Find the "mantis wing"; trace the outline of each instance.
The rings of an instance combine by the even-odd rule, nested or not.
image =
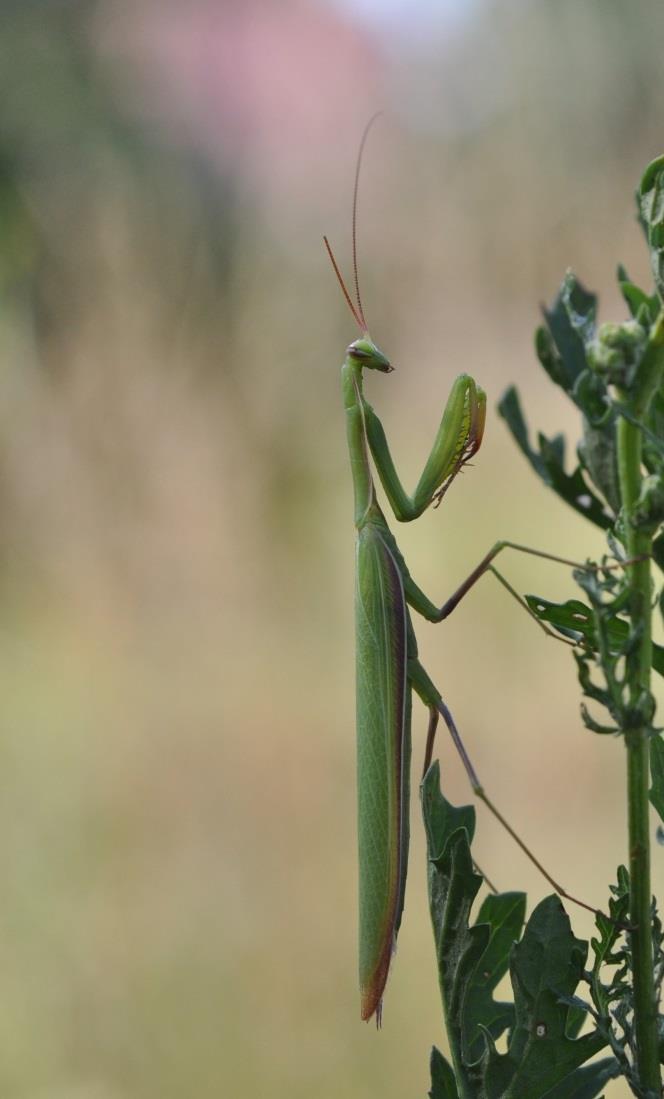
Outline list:
[[[408,794],[410,751],[410,691],[407,681],[407,611],[400,570],[382,535],[380,525],[369,521],[358,532],[356,586],[356,620],[358,779],[359,901],[359,963],[362,1018],[366,1020],[379,1011],[402,912],[408,849]]]

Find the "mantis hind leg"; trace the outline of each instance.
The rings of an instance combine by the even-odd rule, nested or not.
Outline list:
[[[558,895],[597,915],[597,909],[572,895],[559,884],[536,857],[502,813],[489,798],[482,785],[465,748],[453,717],[438,690],[417,658],[413,656],[408,662],[407,672],[410,683],[428,709],[430,714],[425,753],[425,774],[430,764],[439,715],[443,717],[456,749],[461,759],[469,781],[474,793],[485,805],[527,857],[549,883]]]
[[[442,708],[447,715],[446,722],[451,733],[453,728],[456,738],[455,743],[463,749],[452,715],[419,662],[416,660],[409,663],[409,677],[412,671],[414,677],[420,677],[422,692],[418,691],[418,693],[429,710],[429,720],[427,732],[422,778],[425,776],[431,764],[436,733]],[[476,871],[484,880],[490,891],[497,895],[498,890],[479,865],[473,858],[473,865]],[[425,681],[430,685],[434,693],[438,695],[438,701],[434,703],[432,695],[426,692]]]
[[[474,793],[481,797],[484,791],[463,743],[452,714],[438,690],[419,661],[415,658],[408,661],[408,678],[430,714],[425,753],[424,774],[430,765],[439,715],[442,716],[463,764]]]
[[[425,748],[425,752],[422,776],[423,779],[431,764],[436,733],[439,719],[439,715],[437,707],[432,704],[428,705],[429,713],[429,721]]]

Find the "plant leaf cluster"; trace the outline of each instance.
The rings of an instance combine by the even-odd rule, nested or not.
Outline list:
[[[596,1026],[588,1033],[578,1036],[585,1014],[571,998],[583,977],[588,945],[574,936],[558,896],[549,896],[536,907],[524,929],[525,897],[521,892],[490,895],[481,903],[476,921],[471,923],[471,911],[483,878],[474,869],[470,848],[475,824],[473,807],[453,808],[440,792],[438,764],[432,765],[422,784],[422,802],[427,839],[430,907],[437,953],[440,985],[452,1064],[435,1048],[432,1053],[430,1099],[563,1099],[594,1099],[609,1080],[619,1074],[620,1067],[614,1055],[587,1065],[588,1061],[609,1044],[607,1036]],[[496,985],[509,970],[514,1002],[504,1002],[494,999]],[[499,1039],[507,1039],[504,1053],[498,1050]]]
[[[637,312],[621,324],[596,325],[597,297],[586,290],[572,272],[567,273],[551,310],[544,309],[545,324],[537,330],[535,344],[538,358],[551,380],[561,387],[581,413],[582,437],[576,449],[577,464],[571,474],[565,471],[566,439],[561,433],[550,438],[539,432],[536,447],[531,444],[517,388],[509,387],[498,406],[516,442],[539,477],[568,504],[601,529],[612,532],[622,542],[615,422],[620,415],[637,424],[644,434],[643,461],[648,472],[638,516],[643,529],[659,530],[664,519],[664,393],[661,388],[664,371],[664,320],[654,300],[630,282],[622,267],[618,269],[619,284],[629,308],[639,301]],[[658,564],[664,564],[664,537],[660,533],[655,554]]]
[[[633,1024],[632,998],[633,994],[632,954],[623,932],[629,918],[629,873],[622,865],[617,872],[617,884],[610,887],[609,914],[597,913],[596,922],[599,934],[591,940],[591,948],[594,958],[592,968],[585,976],[590,992],[593,1007],[585,1003],[584,1008],[592,1017],[600,1033],[604,1035],[620,1068],[620,1074],[626,1078],[634,1094],[649,1099],[648,1092],[641,1085],[634,1069],[637,1058],[637,1044]],[[654,900],[652,910],[652,929],[656,995],[659,1006],[664,971],[663,931]],[[664,1016],[659,1014],[660,1032],[664,1033]],[[613,970],[607,982],[602,979],[608,968]],[[661,1056],[664,1058],[664,1043]]]
[[[629,744],[651,743],[651,785],[647,794],[662,822],[658,835],[664,844],[664,739],[654,725],[655,705],[643,664],[664,677],[664,647],[651,643],[647,596],[637,603],[628,546],[643,544],[664,573],[664,156],[646,171],[637,196],[638,218],[648,242],[656,293],[643,291],[620,266],[617,279],[629,316],[619,324],[597,324],[597,298],[568,270],[552,307],[545,310],[534,340],[538,359],[551,380],[564,391],[580,413],[581,433],[570,472],[564,434],[531,436],[516,387],[509,388],[498,407],[521,451],[542,481],[575,510],[606,533],[609,554],[598,565],[591,562],[573,573],[583,597],[556,604],[534,595],[525,597],[532,614],[575,643],[576,669],[585,700],[581,712],[586,727],[599,734],[623,734]],[[598,913],[590,969],[585,968],[589,944],[575,938],[557,895],[540,902],[523,928],[525,897],[517,893],[489,896],[471,923],[471,912],[481,881],[469,851],[475,826],[472,808],[455,809],[440,794],[436,764],[422,782],[422,801],[428,845],[429,894],[451,1063],[435,1048],[431,1054],[431,1099],[595,1099],[610,1080],[622,1075],[638,1099],[654,1099],[655,1092],[640,1082],[639,1034],[643,1035],[643,1001],[634,995],[635,979],[643,980],[634,931],[648,922],[642,906],[635,927],[629,924],[639,870],[630,853],[633,883],[622,866],[608,902],[608,916]],[[658,1013],[664,976],[664,935],[653,899],[650,919]],[[625,424],[638,428],[637,477],[627,478],[624,439],[635,435]],[[493,991],[509,970],[513,1001],[496,1001]],[[660,1059],[664,1064],[664,1016],[659,1013]],[[580,983],[587,985],[589,1000],[576,995]],[[655,599],[664,616],[664,591]],[[601,721],[589,708],[605,710]],[[591,1060],[608,1047],[609,1056]]]
[[[621,416],[640,427],[643,439],[643,462],[647,471],[638,518],[641,527],[655,534],[664,522],[664,317],[658,293],[650,295],[633,283],[622,266],[618,267],[618,283],[630,316],[620,324],[597,324],[597,295],[588,291],[571,271],[567,272],[552,308],[543,308],[544,323],[537,330],[534,342],[538,359],[552,381],[564,391],[581,413],[582,436],[576,450],[577,464],[570,475],[565,470],[566,441],[562,434],[549,438],[539,432],[536,449],[531,444],[517,389],[510,386],[498,406],[516,442],[539,477],[573,508],[603,530],[611,530],[622,541],[616,432],[616,419]],[[648,241],[652,265],[658,290],[664,289],[664,157],[646,170],[638,195],[638,215]],[[654,556],[660,565],[664,564],[664,535],[655,538]]]
[[[520,448],[539,477],[573,508],[606,532],[614,561],[574,572],[586,598],[555,604],[536,596],[525,596],[531,611],[563,636],[579,643],[576,655],[579,679],[585,697],[608,710],[610,722],[596,720],[584,703],[581,714],[587,727],[598,733],[629,733],[629,729],[651,725],[655,706],[649,691],[635,700],[630,693],[633,660],[641,639],[639,629],[630,623],[629,585],[619,564],[625,561],[625,517],[621,506],[617,446],[617,423],[621,417],[641,429],[644,482],[631,523],[652,536],[652,556],[664,571],[664,314],[658,293],[650,295],[633,283],[623,267],[618,268],[618,283],[630,317],[621,323],[597,325],[597,296],[586,289],[571,271],[567,272],[552,308],[543,310],[544,324],[537,330],[535,344],[539,361],[553,382],[561,388],[580,411],[582,434],[576,450],[577,464],[571,475],[565,471],[566,440],[562,434],[549,438],[540,433],[533,447],[517,390],[510,387],[498,408]],[[657,290],[664,289],[664,158],[646,171],[637,196],[639,218],[648,242]],[[664,676],[664,647],[652,644],[652,666]],[[592,673],[599,670],[603,684]],[[664,614],[663,596],[658,602]]]

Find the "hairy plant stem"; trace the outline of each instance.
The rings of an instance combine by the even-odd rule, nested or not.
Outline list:
[[[633,727],[626,730],[630,889],[630,920],[635,928],[630,932],[633,960],[634,990],[634,1024],[637,1052],[636,1073],[645,1095],[661,1096],[661,1078],[658,1051],[657,1019],[654,987],[650,869],[649,780],[649,724],[645,718]],[[650,558],[646,558],[628,567],[631,589],[630,613],[633,630],[639,631],[638,648],[629,656],[630,708],[635,713],[649,696],[652,652]],[[649,555],[652,548],[651,533],[636,528],[633,521],[642,481],[642,436],[639,428],[621,418],[617,424],[618,462],[628,558]]]

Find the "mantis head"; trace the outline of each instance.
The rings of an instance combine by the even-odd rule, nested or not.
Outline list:
[[[387,358],[373,342],[367,333],[352,343],[347,349],[347,356],[360,364],[363,368],[375,369],[381,372],[388,373],[394,369]]]

